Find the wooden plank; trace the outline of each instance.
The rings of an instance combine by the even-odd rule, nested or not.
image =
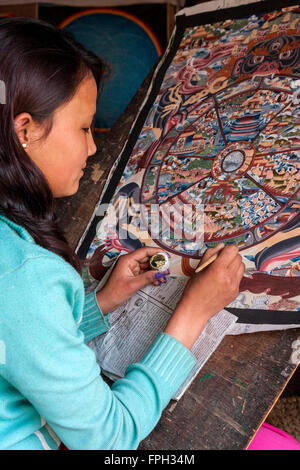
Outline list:
[[[167,36],[168,40],[170,39],[175,25],[175,16],[179,8],[173,5],[169,4],[166,5],[167,13]]]
[[[299,336],[299,329],[265,332],[235,336],[227,336],[204,366],[191,386],[186,392],[179,402],[171,401],[164,412],[160,421],[155,429],[141,444],[139,449],[148,450],[195,450],[231,450],[246,449],[291,377],[297,366],[290,362],[293,341]]]
[[[0,8],[0,12],[1,16],[5,15],[5,14],[9,15],[13,15],[19,17],[29,17],[38,18],[38,3],[28,3],[30,4],[5,5],[1,5]]]

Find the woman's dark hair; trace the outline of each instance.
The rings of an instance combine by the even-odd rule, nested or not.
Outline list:
[[[39,245],[61,256],[80,273],[80,261],[74,251],[70,248],[62,231],[59,227],[54,212],[54,198],[44,175],[26,153],[20,142],[14,127],[14,117],[23,112],[28,112],[37,123],[45,125],[45,137],[51,130],[53,113],[60,106],[70,101],[82,80],[89,75],[93,75],[99,88],[103,72],[103,65],[100,59],[74,40],[70,34],[45,22],[29,18],[11,18],[0,20],[0,79],[5,90],[5,100],[1,96],[0,113],[0,211],[9,219],[25,228]]]

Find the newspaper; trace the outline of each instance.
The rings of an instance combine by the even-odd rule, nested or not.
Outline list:
[[[103,373],[113,380],[123,377],[128,366],[140,360],[159,334],[163,331],[175,308],[182,294],[186,281],[186,277],[172,275],[168,277],[168,282],[159,286],[150,285],[140,290],[123,305],[110,314],[111,329],[105,334],[97,337],[90,341],[89,345],[96,355],[97,361]],[[192,352],[198,361],[185,381],[172,398],[178,401],[200,370],[218,346],[231,327],[236,322],[237,317],[224,309],[209,320],[205,328],[193,346]]]

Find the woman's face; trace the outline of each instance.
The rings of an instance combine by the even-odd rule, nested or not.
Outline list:
[[[86,165],[86,159],[97,151],[90,129],[96,111],[97,89],[96,83],[93,77],[89,76],[82,81],[71,101],[63,105],[56,110],[53,117],[53,124],[50,133],[43,139],[44,129],[33,121],[26,122],[21,119],[28,113],[23,113],[15,119],[20,141],[27,144],[26,152],[43,173],[47,180],[54,197],[65,197],[76,193],[79,186],[79,181],[83,174],[83,169]],[[18,129],[18,118],[22,124]],[[25,128],[26,132],[22,132]]]

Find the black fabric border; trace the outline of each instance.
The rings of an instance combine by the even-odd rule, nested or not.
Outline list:
[[[226,308],[227,311],[238,317],[237,323],[254,324],[260,324],[283,325],[300,325],[300,311],[284,311],[274,310],[252,309]]]

